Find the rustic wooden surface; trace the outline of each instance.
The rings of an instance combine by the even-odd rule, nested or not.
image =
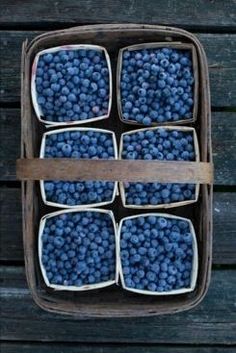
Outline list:
[[[186,347],[182,345],[174,345],[170,347],[163,345],[153,345],[149,346],[147,351],[147,347],[135,344],[124,344],[119,346],[110,344],[96,344],[96,346],[92,346],[85,344],[81,344],[79,345],[76,343],[68,345],[68,343],[52,344],[45,343],[41,344],[34,344],[30,343],[28,344],[4,343],[2,346],[3,351],[6,353],[18,353],[21,348],[21,352],[30,353],[34,351],[42,353],[68,353],[66,352],[75,353],[93,353],[96,351],[100,353],[108,353],[112,352],[117,353],[129,353],[134,350],[137,353],[154,353],[158,352],[167,353],[182,353],[186,351]],[[187,351],[189,353],[235,353],[235,347],[222,347],[218,348],[214,346],[215,347],[192,347],[188,346]]]
[[[19,353],[19,349],[21,349],[20,353],[21,352],[28,353],[36,352],[45,353],[68,353],[66,352],[75,353],[92,353],[96,352],[103,353],[108,353],[112,352],[117,353],[129,353],[133,351],[137,353],[154,353],[158,352],[165,353],[181,353],[185,352],[192,353],[235,353],[235,347],[202,347],[188,346],[186,352],[186,346],[182,345],[173,345],[170,347],[160,344],[153,344],[148,347],[136,344],[120,344],[119,346],[112,344],[104,344],[96,343],[96,345],[81,344],[75,343],[62,343],[58,344],[54,343],[51,344],[47,343],[37,344],[39,343],[24,343],[20,344],[16,343],[2,343],[2,348],[5,353]]]
[[[7,353],[24,352],[57,353],[72,352],[135,352],[192,353],[231,353],[236,351],[236,254],[236,64],[236,0],[216,1],[196,1],[188,0],[184,2],[167,0],[153,1],[119,0],[115,1],[107,0],[53,1],[43,0],[39,2],[27,1],[1,0],[0,5],[0,151],[0,228],[1,232],[0,245],[0,279],[1,301],[0,316],[1,352]],[[181,27],[195,32],[205,47],[209,63],[212,97],[213,153],[215,168],[213,273],[210,289],[204,301],[192,311],[170,316],[142,319],[77,320],[44,312],[35,305],[30,295],[25,281],[22,243],[21,220],[20,185],[15,176],[15,160],[20,154],[20,54],[22,41],[26,38],[30,39],[44,31],[91,23],[107,23],[110,22],[134,22],[154,24],[167,24]]]

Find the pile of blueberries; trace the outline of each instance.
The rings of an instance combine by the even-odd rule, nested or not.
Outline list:
[[[140,124],[149,125],[157,123],[184,120],[192,118],[193,110],[193,92],[194,80],[191,56],[191,51],[167,48],[160,49],[126,50],[123,52],[120,82],[121,96],[121,107],[123,119],[127,121],[134,121]]]
[[[193,241],[188,221],[152,215],[147,216],[141,215],[140,217],[124,220],[121,231],[120,252],[122,269],[124,280],[126,287],[156,292],[163,292],[190,287],[191,279],[193,252]]]
[[[46,136],[46,141],[44,157],[47,158],[66,158],[89,159],[111,159],[115,158],[115,154],[114,145],[111,132],[101,132],[93,130],[88,131],[82,130],[80,131],[72,130],[68,131],[55,133]],[[52,202],[69,206],[84,205],[111,201],[112,199],[115,185],[114,182],[100,181],[83,181],[79,182],[55,181],[44,181],[44,188],[46,196],[46,200]]]
[[[41,260],[50,284],[79,287],[86,285],[100,283],[115,279],[115,238],[113,222],[109,214],[97,212],[84,211],[82,212],[71,212],[52,217],[47,219],[45,225],[42,235],[42,249]]]
[[[180,161],[195,161],[195,156],[193,136],[192,132],[174,130],[170,130],[162,128],[156,128],[154,129],[148,129],[144,131],[139,131],[123,135],[123,143],[122,158],[125,159],[159,160]],[[134,205],[138,206],[147,205],[155,205],[166,204],[195,199],[195,184],[166,184],[154,182],[152,183],[135,183],[125,182],[124,185],[125,191],[126,205]]]
[[[95,118],[108,114],[109,98],[109,72],[107,62],[103,51],[86,49],[77,49],[75,50],[62,50],[55,52],[42,54],[39,58],[36,73],[36,82],[37,101],[42,111],[44,120],[55,122],[80,121]]]

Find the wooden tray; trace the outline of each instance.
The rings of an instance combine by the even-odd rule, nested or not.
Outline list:
[[[174,28],[149,25],[126,24],[105,25],[85,26],[47,33],[36,38],[30,43],[24,41],[22,55],[22,145],[21,156],[24,160],[18,162],[18,176],[22,181],[23,230],[25,261],[27,280],[35,302],[41,307],[52,312],[74,315],[78,317],[124,317],[157,315],[167,313],[172,313],[192,308],[200,302],[206,293],[210,279],[212,252],[212,172],[210,95],[207,62],[203,48],[195,36],[183,30]],[[30,83],[32,63],[36,54],[41,50],[59,45],[72,44],[94,44],[106,47],[111,58],[113,75],[116,71],[116,63],[119,50],[125,46],[148,42],[164,42],[179,41],[193,44],[197,54],[199,73],[199,96],[197,121],[193,125],[197,131],[200,150],[200,162],[168,162],[130,161],[126,160],[110,161],[95,160],[91,166],[91,161],[81,160],[38,160],[41,138],[46,129],[37,119],[31,102]],[[69,170],[72,178],[89,178],[93,169],[93,179],[99,179],[125,181],[147,181],[154,180],[170,182],[178,175],[178,181],[193,181],[201,183],[199,199],[197,203],[172,209],[171,213],[191,219],[196,231],[199,253],[199,269],[196,287],[193,292],[174,296],[145,296],[123,290],[115,286],[108,288],[85,292],[74,292],[54,291],[46,286],[43,280],[39,265],[37,249],[39,220],[45,214],[56,210],[43,204],[40,194],[39,182],[34,180],[52,178],[50,171],[52,164],[58,174],[53,177],[68,178]],[[130,126],[122,124],[118,116],[115,93],[110,118],[89,125],[93,127],[109,129],[115,131],[118,138],[125,131],[130,131]],[[117,222],[123,217],[140,213],[136,210],[124,209],[120,200],[116,198],[114,205],[105,207],[113,209]],[[147,166],[148,162],[149,174],[142,172]]]

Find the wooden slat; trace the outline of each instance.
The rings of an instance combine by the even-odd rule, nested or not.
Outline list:
[[[212,113],[212,139],[213,159],[215,167],[215,185],[236,185],[236,112],[232,113],[220,112]]]
[[[235,185],[236,181],[236,113],[222,112],[215,112],[212,117],[213,133],[213,153],[215,172],[215,185]],[[16,180],[15,173],[15,160],[20,157],[20,109],[0,109],[0,136],[1,146],[0,153],[0,180]]]
[[[236,79],[236,67],[235,63],[236,59],[236,34],[197,34],[203,45],[206,51],[210,70],[211,91],[212,97],[212,105],[216,107],[225,107],[236,106],[236,86],[234,83]],[[0,102],[19,102],[20,98],[20,69],[21,47],[22,43],[25,38],[31,39],[42,32],[30,31],[2,31],[0,35],[0,52],[1,60],[0,91]],[[217,21],[221,18],[218,14]],[[178,9],[180,6],[178,3]],[[192,9],[190,13],[193,13]]]
[[[147,318],[101,319],[80,320],[45,312],[36,306],[26,286],[23,268],[5,267],[0,269],[1,275],[1,302],[2,306],[1,313],[1,339],[6,340],[39,341],[49,342],[54,341],[94,343],[100,342],[117,343],[154,343],[189,344],[224,344],[231,345],[236,343],[235,331],[236,327],[236,320],[235,303],[236,289],[234,282],[236,270],[224,271],[213,271],[212,281],[209,292],[201,304],[194,309],[184,313],[157,317]],[[104,297],[109,296],[111,301],[112,289],[107,288],[104,292]]]
[[[135,23],[164,24],[168,25],[172,24],[184,27],[204,26],[216,28],[234,28],[235,24],[235,1],[229,0],[211,2],[207,2],[200,0],[193,4],[191,0],[187,0],[181,3],[177,0],[159,0],[157,5],[154,0],[148,2],[127,0],[118,0],[114,1],[110,0],[82,0],[78,1],[74,0],[67,1],[63,0],[52,3],[50,0],[44,0],[40,2],[29,1],[25,2],[20,2],[12,0],[2,0],[0,8],[0,23],[7,25],[21,24],[26,25],[48,25],[69,24],[74,25],[100,23],[124,23],[128,22]]]
[[[236,223],[236,193],[214,193],[214,203],[213,207],[214,213],[214,231],[213,260],[214,264],[236,264],[236,259],[235,255],[236,251],[236,239],[235,235]],[[1,252],[0,253],[0,260],[7,261],[23,261],[23,252],[21,222],[21,199],[20,190],[18,189],[0,188],[0,204],[4,205],[1,210],[0,219],[1,228],[0,229],[1,234],[0,243]]]
[[[15,167],[16,159],[20,154],[20,135],[21,131],[20,122],[20,109],[0,109],[0,138],[1,142],[0,155],[0,180],[16,180],[16,172]]]
[[[229,353],[235,353],[235,347],[210,346],[205,346],[197,347],[186,345],[161,345],[157,344],[153,345],[147,345],[129,344],[128,343],[120,345],[121,344],[103,344],[99,343],[93,344],[86,344],[70,343],[68,346],[68,343],[24,343],[22,342],[16,343],[4,343],[0,346],[2,349],[2,353],[30,353],[34,352],[39,353],[104,353],[128,353],[132,352],[141,353],[155,353],[159,352],[164,353]]]
[[[235,234],[236,226],[236,193],[218,193],[213,194],[213,262],[216,264],[236,264],[236,238]]]
[[[6,188],[0,188],[0,231],[1,235],[0,240],[0,260],[9,261],[23,261],[23,250],[22,227],[21,201],[21,190],[13,188],[8,189]]]
[[[69,158],[51,158],[47,159],[35,158],[33,159],[18,159],[16,164],[17,172],[17,179],[22,180],[68,180],[68,175],[70,180],[80,181],[87,180],[97,180],[131,182],[143,182],[180,183],[190,183],[211,184],[213,181],[213,167],[211,163],[197,162],[168,161],[126,160],[77,160]]]

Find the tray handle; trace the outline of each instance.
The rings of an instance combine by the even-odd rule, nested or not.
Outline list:
[[[166,161],[129,160],[105,160],[101,159],[97,160],[89,160],[85,159],[81,160],[64,158],[44,159],[37,158],[33,159],[17,159],[17,178],[20,180],[68,180],[75,181],[98,180],[128,182],[149,182],[172,183],[184,183],[213,184],[213,164],[204,162]]]

